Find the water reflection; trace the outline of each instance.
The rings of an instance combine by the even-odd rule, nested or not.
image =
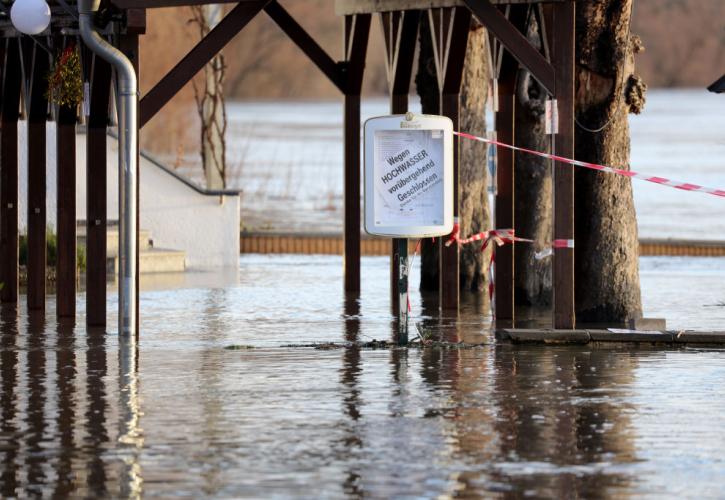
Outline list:
[[[17,312],[15,306],[0,305],[0,344],[2,348],[0,352],[0,380],[2,384],[2,391],[0,395],[0,409],[2,416],[2,420],[0,424],[0,446],[3,456],[0,477],[0,495],[5,498],[15,496],[18,488],[19,430],[16,423],[18,412],[17,402],[18,382],[18,349],[17,345],[18,337]]]
[[[493,468],[492,479],[495,483],[514,484],[519,491],[535,491],[540,495],[551,497],[574,496],[594,497],[626,487],[632,478],[615,465],[635,461],[635,438],[630,419],[631,411],[622,401],[628,386],[634,381],[635,357],[604,350],[551,349],[544,355],[540,349],[527,349],[499,346],[495,350],[495,371],[494,384],[496,411],[494,430],[500,441],[498,453],[502,460]]]
[[[27,449],[25,467],[27,471],[27,492],[34,495],[42,495],[47,476],[48,458],[42,444],[45,436],[46,426],[45,410],[47,397],[46,392],[46,371],[45,318],[43,312],[29,311],[27,319],[27,345],[26,349],[27,363],[27,406],[25,412],[25,425],[27,430],[25,434],[25,445]]]
[[[76,398],[74,386],[76,375],[75,337],[74,324],[64,320],[57,324],[56,347],[56,359],[57,413],[57,437],[61,450],[75,450],[74,433],[74,427],[76,416]],[[57,457],[56,468],[56,482],[52,497],[59,498],[68,496],[74,489],[74,480],[72,466],[73,453],[66,452]]]
[[[358,293],[347,293],[344,298],[343,312],[344,338],[348,343],[344,349],[340,377],[340,381],[342,388],[343,411],[346,418],[343,425],[343,437],[341,447],[349,465],[344,473],[344,478],[342,487],[345,494],[357,497],[365,496],[359,467],[353,466],[354,462],[350,459],[365,447],[361,435],[362,431],[357,422],[361,416],[361,390],[359,386],[359,380],[362,372],[360,347],[356,344],[360,340],[360,298]],[[396,329],[393,333],[398,334]]]
[[[143,481],[141,472],[140,457],[144,442],[143,432],[140,426],[140,420],[141,412],[139,400],[138,345],[135,338],[127,337],[119,337],[119,434],[118,441],[121,446],[119,452],[123,462],[122,466],[120,486],[121,495],[125,498],[140,498],[143,486]]]
[[[104,329],[98,328],[88,328],[86,340],[86,391],[87,405],[85,415],[85,447],[87,451],[86,468],[88,472],[86,479],[86,486],[89,496],[99,498],[108,496],[109,492],[107,485],[108,476],[102,454],[108,445],[110,440],[107,425],[108,402],[106,392],[106,384],[105,380],[108,372],[106,348],[106,333]]]

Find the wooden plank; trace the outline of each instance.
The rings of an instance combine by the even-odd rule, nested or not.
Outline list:
[[[0,283],[4,284],[0,292],[0,303],[16,303],[18,296],[18,122],[21,79],[20,58],[17,39],[10,39],[1,42],[6,50],[0,61],[4,61],[2,75],[2,113],[0,125]]]
[[[162,109],[165,104],[169,101],[233,38],[268,4],[271,0],[258,0],[240,3],[213,29],[171,70],[141,99],[139,126],[142,127]]]
[[[328,78],[341,91],[343,91],[343,81],[339,66],[326,52],[288,12],[276,1],[272,1],[264,9],[269,16],[307,56]]]
[[[111,77],[111,66],[99,57],[94,57],[91,75],[90,113],[87,120],[86,153],[86,204],[87,208],[86,245],[86,322],[88,326],[106,327],[106,297],[107,221],[107,132]]]
[[[27,268],[28,278],[27,305],[29,310],[44,310],[46,294],[46,163],[46,137],[47,101],[45,97],[46,78],[49,68],[49,55],[40,48],[33,47],[32,66],[26,69],[26,76],[29,80],[28,88],[30,89],[28,123],[27,155],[28,161],[28,264]]]
[[[76,311],[76,173],[76,111],[67,107],[61,107],[58,112],[56,140],[57,164],[57,232],[56,287],[56,313],[59,318],[74,318]]]
[[[344,290],[355,292],[360,291],[360,174],[361,146],[360,99],[371,19],[371,15],[347,16],[345,20],[344,42],[346,65],[344,108],[344,255]]]
[[[551,29],[554,33],[553,42],[552,59],[556,68],[556,97],[558,102],[559,120],[559,130],[555,138],[555,151],[557,155],[573,158],[575,154],[574,137],[574,98],[575,86],[574,82],[575,48],[575,6],[573,1],[556,4],[553,9],[554,24]],[[575,252],[573,248],[558,248],[554,250],[553,267],[554,328],[571,329],[575,328],[574,267],[574,256]],[[570,166],[555,162],[554,169],[554,239],[574,240],[574,171]]]
[[[440,8],[462,6],[466,5],[463,0],[335,0],[335,10],[338,15],[349,15],[365,13],[374,13],[394,11],[419,10],[424,10],[432,8]],[[490,0],[494,4],[527,4],[545,2],[557,2],[562,0]]]
[[[553,95],[555,88],[555,75],[554,68],[528,41],[522,32],[509,22],[503,14],[488,0],[464,0],[478,20],[503,44],[507,50],[518,62],[529,70],[534,78],[542,84]]]

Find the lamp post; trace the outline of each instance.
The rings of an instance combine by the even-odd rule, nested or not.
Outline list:
[[[119,146],[118,150],[120,242],[119,312],[118,316],[119,335],[133,339],[137,337],[136,320],[138,315],[136,290],[137,236],[136,225],[137,215],[137,149],[138,131],[137,102],[138,94],[137,77],[132,64],[124,54],[105,40],[93,28],[93,15],[99,10],[100,0],[78,0],[78,14],[79,30],[84,43],[97,55],[111,64],[116,69],[117,83]],[[46,30],[50,22],[50,9],[45,0],[15,0],[10,13],[11,21],[19,32],[29,35],[36,35]]]

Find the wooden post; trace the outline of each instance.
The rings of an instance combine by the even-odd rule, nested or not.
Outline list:
[[[2,112],[0,124],[0,281],[3,285],[0,291],[0,303],[17,303],[18,294],[18,125],[21,78],[20,57],[17,39],[10,38],[3,42],[3,54],[4,65],[2,73]]]
[[[76,311],[76,280],[77,276],[76,253],[76,129],[76,109],[62,106],[58,109],[56,141],[57,163],[57,245],[56,278],[57,316],[61,318],[74,318]]]
[[[453,122],[453,128],[457,131],[459,127],[459,116],[460,112],[459,95],[462,81],[464,61],[471,21],[471,11],[465,7],[431,9],[428,11],[433,41],[434,56],[440,92],[441,115],[449,117]],[[458,312],[459,302],[459,249],[457,245],[440,245],[440,305],[443,310]],[[454,160],[453,167],[454,203],[453,214],[456,221],[459,214],[459,145],[458,138],[454,136]]]
[[[514,252],[515,248],[514,244],[508,244],[494,249],[496,281],[495,286],[495,316],[497,328],[513,327],[515,318],[514,297]],[[515,159],[514,152],[507,148],[497,148],[497,189],[495,207],[495,224],[497,228],[514,228],[514,163]],[[515,93],[517,66],[513,60],[509,67],[503,63],[499,77],[498,88],[498,110],[495,115],[495,128],[498,141],[507,144],[514,144],[515,130]]]
[[[381,14],[381,21],[385,41],[387,74],[390,93],[390,106],[391,114],[405,114],[408,110],[408,98],[420,15],[420,11],[405,11],[401,12],[386,12]],[[403,239],[393,238],[391,248],[391,259],[390,282],[392,313],[397,316],[400,311],[399,289],[400,263],[400,256],[398,249],[402,244]]]
[[[344,25],[345,69],[344,124],[344,155],[345,159],[344,182],[344,204],[345,208],[344,231],[344,290],[350,292],[360,291],[360,133],[361,129],[360,116],[360,98],[371,18],[369,14],[361,15],[345,16]]]
[[[25,97],[29,104],[27,140],[28,154],[28,215],[27,219],[28,239],[28,264],[27,268],[28,282],[27,302],[29,310],[44,310],[46,294],[46,266],[47,262],[46,245],[46,127],[48,104],[45,96],[46,88],[46,78],[49,68],[49,55],[32,42],[22,48],[32,54],[30,67],[26,67],[25,77],[29,94]]]
[[[552,57],[556,71],[556,97],[558,105],[559,123],[559,130],[555,138],[555,151],[557,155],[573,158],[575,153],[574,140],[574,71],[575,49],[575,5],[572,0],[553,4],[554,23],[552,27],[553,35]],[[554,248],[553,270],[554,327],[562,329],[575,329],[574,274],[574,248]],[[554,163],[554,240],[574,240],[574,170],[568,165]]]
[[[86,171],[87,200],[86,255],[87,259],[86,280],[86,320],[88,326],[106,326],[106,270],[107,248],[107,132],[110,91],[111,69],[110,65],[99,57],[93,57],[90,87],[90,108],[87,120]]]
[[[495,115],[495,127],[497,138],[500,142],[513,145],[515,140],[516,81],[519,63],[508,50],[501,48],[498,58],[501,58],[500,71],[498,78],[498,109]],[[514,289],[515,271],[514,264],[515,244],[510,244],[494,248],[496,281],[495,286],[495,316],[497,328],[514,327],[515,315]],[[507,148],[497,148],[497,188],[495,208],[495,227],[500,228],[515,228],[514,209],[515,153]],[[520,32],[525,29],[527,6],[510,6],[509,23]]]

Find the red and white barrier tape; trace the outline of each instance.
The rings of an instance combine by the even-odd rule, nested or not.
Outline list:
[[[519,147],[499,142],[494,140],[476,136],[461,132],[454,132],[454,134],[464,138],[502,147],[515,151],[522,152],[557,161],[564,163],[602,172],[611,173],[625,177],[634,178],[682,190],[687,191],[700,192],[721,197],[725,197],[725,189],[717,189],[680,181],[655,176],[651,176],[631,171],[624,170],[602,165],[585,162],[542,152]]]

